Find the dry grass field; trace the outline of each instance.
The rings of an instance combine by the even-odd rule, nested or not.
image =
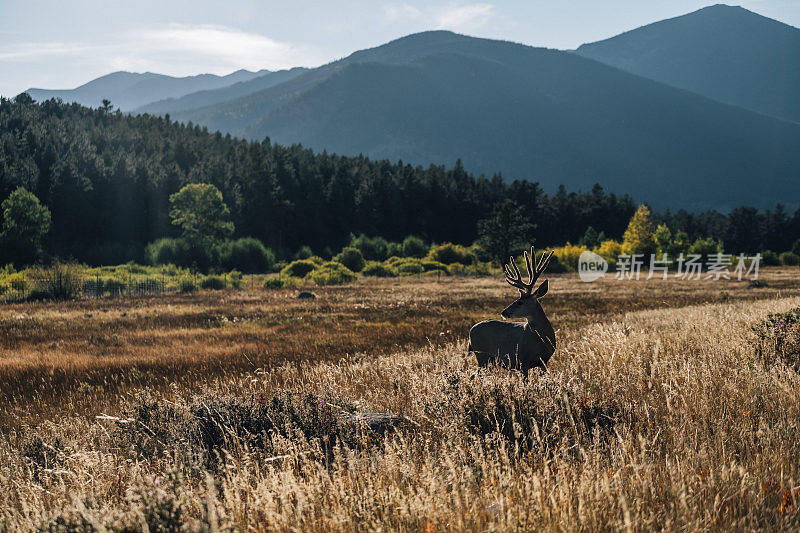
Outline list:
[[[0,487],[0,531],[257,531],[404,530],[415,531],[598,530],[800,529],[800,373],[781,356],[793,326],[777,332],[760,326],[771,313],[784,313],[800,306],[800,271],[767,268],[758,287],[747,282],[658,280],[578,282],[576,274],[550,276],[551,290],[544,305],[556,329],[559,346],[546,373],[532,373],[529,380],[499,368],[481,372],[465,353],[467,328],[476,321],[497,316],[515,295],[499,278],[360,280],[352,286],[316,288],[317,300],[296,300],[296,291],[251,289],[148,298],[17,304],[0,306]],[[393,413],[405,417],[394,431],[371,432],[350,415],[355,412]]]

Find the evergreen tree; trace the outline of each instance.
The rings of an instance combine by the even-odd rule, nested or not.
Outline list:
[[[517,254],[522,250],[533,244],[533,231],[535,227],[529,220],[524,208],[511,199],[507,199],[495,206],[490,217],[482,220],[478,223],[479,237],[479,245],[492,259],[502,264],[513,254]]]

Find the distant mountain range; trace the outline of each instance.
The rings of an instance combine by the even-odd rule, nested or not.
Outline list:
[[[133,110],[137,113],[161,114],[200,108],[236,99],[271,87],[292,79],[306,72],[306,68],[298,67],[292,69],[273,72],[263,71],[253,74],[261,74],[250,79],[217,89],[203,90],[191,93],[178,98],[170,98],[150,103]]]
[[[756,14],[740,7],[716,5],[683,16],[655,23],[606,40],[581,46],[576,53],[651,79],[695,92],[717,100],[800,123],[800,29]]]
[[[138,105],[120,104],[120,96],[108,98],[124,110],[161,114],[255,140],[269,137],[280,143],[301,143],[315,149],[403,161],[414,164],[453,164],[459,157],[469,171],[539,181],[547,191],[559,185],[585,189],[597,182],[615,192],[628,193],[657,207],[713,208],[724,209],[745,204],[768,208],[778,202],[800,207],[800,30],[740,8],[719,5],[641,28],[570,52],[530,47],[508,42],[474,38],[443,31],[417,33],[317,68],[255,73],[224,85],[153,97],[154,89]],[[100,92],[86,88],[118,72],[76,89],[97,100]],[[128,85],[115,94],[132,95],[143,90]]]
[[[185,77],[175,77],[152,73],[134,73],[119,71],[100,77],[74,89],[64,90],[32,89],[25,91],[38,102],[52,98],[59,98],[66,102],[74,102],[91,107],[99,107],[104,99],[110,100],[114,106],[123,111],[129,111],[149,103],[169,98],[178,98],[194,92],[218,89],[254,79],[270,73],[266,70],[252,72],[245,70],[239,70],[226,76],[219,76],[211,74],[203,74]]]

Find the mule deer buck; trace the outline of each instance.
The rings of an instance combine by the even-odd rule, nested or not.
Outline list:
[[[547,267],[554,253],[543,254],[540,261],[536,261],[533,246],[529,255],[527,250],[524,255],[528,273],[528,282],[524,281],[513,257],[504,267],[506,282],[519,290],[520,297],[500,313],[503,318],[526,318],[526,323],[520,323],[491,320],[480,322],[471,328],[469,336],[469,352],[475,354],[480,367],[485,367],[492,362],[509,369],[520,370],[526,377],[530,369],[538,367],[544,368],[555,350],[556,343],[554,330],[539,301],[548,291],[549,284],[547,279],[534,291],[534,284]]]

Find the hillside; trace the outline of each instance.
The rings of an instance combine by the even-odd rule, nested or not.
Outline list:
[[[642,76],[685,89],[722,101],[781,118],[800,123],[800,29],[762,16],[739,7],[716,5],[679,17],[651,24],[602,41],[581,46],[576,53]]]
[[[423,164],[452,163],[461,156],[467,170],[489,174],[501,170],[507,177],[537,180],[549,191],[562,182],[569,188],[587,188],[597,181],[612,191],[628,193],[657,207],[728,208],[743,204],[765,207],[800,198],[800,152],[800,126],[720,103],[654,81],[641,78],[575,54],[441,32],[428,32],[407,37],[307,72],[287,82],[233,101],[172,116],[252,139],[271,138],[280,143],[300,143],[313,148]]]
[[[284,70],[266,73],[257,77],[222,88],[194,92],[178,98],[170,98],[150,103],[138,108],[133,112],[154,114],[171,113],[204,107],[223,102],[236,99],[271,87],[292,79],[307,71],[304,67],[299,67],[288,70]]]
[[[43,101],[52,98],[59,98],[66,102],[73,102],[92,107],[100,106],[103,99],[109,99],[114,106],[123,111],[128,111],[148,103],[169,98],[176,98],[199,91],[216,89],[247,81],[268,74],[268,71],[250,72],[243,69],[224,76],[205,74],[178,78],[149,72],[145,73],[116,72],[100,77],[74,89],[62,90],[52,90],[31,88],[26,92],[37,101]]]

